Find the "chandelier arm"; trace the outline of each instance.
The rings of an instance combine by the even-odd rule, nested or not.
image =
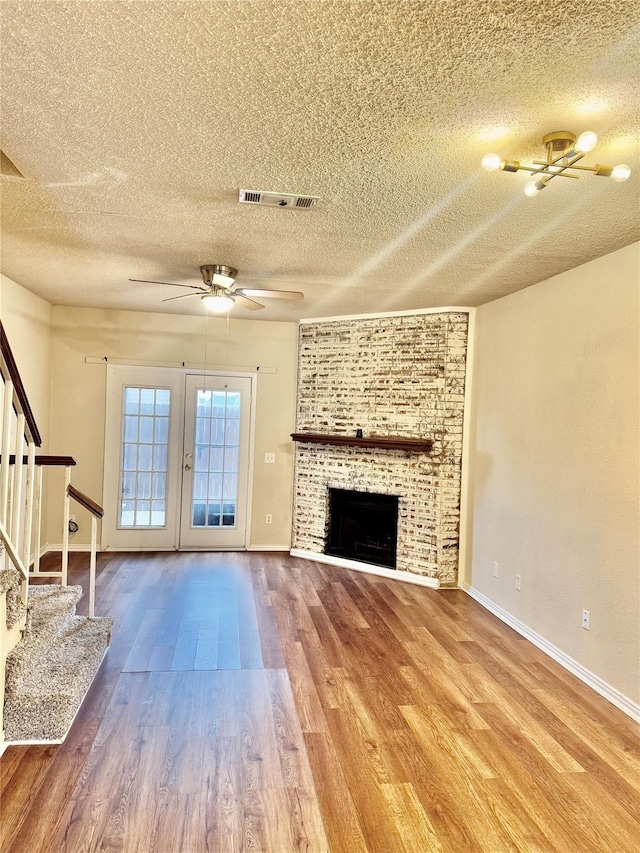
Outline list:
[[[555,165],[561,160],[565,158],[565,154],[563,151],[560,155],[549,162],[545,165]],[[571,165],[584,157],[584,153],[577,153],[568,163],[567,165]]]
[[[567,162],[563,164],[558,162],[565,159],[565,152],[562,152],[559,156],[547,162],[540,163],[544,167],[539,171],[543,171],[553,177],[563,176],[578,179],[578,176],[564,173],[567,168],[579,168],[572,165],[584,157],[584,153],[578,153]],[[548,168],[552,166],[556,166],[562,171],[554,172],[550,172]],[[542,161],[534,161],[534,163],[538,163]]]
[[[571,164],[566,168],[570,168],[578,170],[585,171],[597,172],[601,168],[614,168],[605,166],[603,164],[599,164],[594,166],[576,165]],[[534,161],[534,163],[542,164],[544,161]],[[569,177],[569,174],[564,176]]]
[[[575,179],[579,177],[566,172],[566,168],[582,168],[573,165],[584,157],[584,153],[578,153],[571,158],[565,163],[559,163],[560,160],[567,159],[565,156],[565,152],[564,152],[549,163],[544,164],[541,170],[550,177],[546,183],[547,186],[554,177],[567,177]],[[555,166],[561,170],[552,172],[549,170],[551,166]]]
[[[548,164],[543,161],[534,160],[534,164],[536,164],[545,167],[538,170],[537,171],[555,175],[555,176],[573,178],[577,180],[578,176],[569,174],[564,172],[552,172],[548,171],[548,167],[555,164]],[[585,169],[591,170],[591,167],[567,166],[557,166],[557,163],[555,167],[564,169],[571,168],[580,169],[587,170]]]
[[[526,171],[532,174],[538,174],[540,173],[556,177],[563,177],[577,179],[577,176],[569,174],[565,174],[562,172],[550,172],[546,167],[554,164],[547,164],[542,161],[534,161],[534,163],[542,165],[544,168],[536,168],[528,166],[519,166],[520,170]]]

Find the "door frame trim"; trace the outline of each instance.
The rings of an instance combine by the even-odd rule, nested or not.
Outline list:
[[[109,415],[109,402],[113,372],[110,367],[129,367],[133,370],[147,368],[150,373],[167,372],[175,376],[181,376],[186,384],[186,375],[247,378],[251,380],[248,449],[248,468],[246,506],[246,519],[244,535],[244,546],[233,548],[214,549],[206,548],[189,548],[194,551],[230,550],[247,550],[252,522],[253,490],[255,450],[255,440],[257,393],[259,370],[237,370],[213,368],[205,370],[189,367],[184,363],[180,366],[164,366],[140,365],[117,360],[121,363],[107,364],[105,388],[105,411],[103,461],[103,481],[102,498],[105,509],[108,495],[107,480],[107,434],[107,423]],[[177,499],[177,514],[174,527],[174,543],[172,547],[154,548],[147,546],[132,547],[106,546],[104,540],[105,532],[103,524],[101,527],[99,549],[110,551],[128,551],[179,550],[180,526],[179,525],[181,500]],[[182,441],[184,444],[184,403],[183,402],[181,433]]]

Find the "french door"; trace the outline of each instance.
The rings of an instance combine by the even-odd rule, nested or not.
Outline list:
[[[186,393],[180,536],[180,548],[208,547],[243,547],[245,543],[247,482],[248,478],[248,450],[251,378],[208,377],[205,383],[202,376],[186,375]]]
[[[159,549],[231,549],[244,547],[246,543],[252,380],[245,376],[206,376],[171,370],[108,366],[103,539],[104,548]]]

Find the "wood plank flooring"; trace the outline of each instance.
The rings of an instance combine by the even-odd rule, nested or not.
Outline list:
[[[116,617],[112,646],[65,743],[59,747],[10,747],[0,760],[0,810],[3,853],[93,853],[197,853],[231,851],[366,853],[467,853],[630,853],[640,848],[640,728],[459,590],[434,591],[275,554],[249,553],[100,554],[98,563],[97,612]],[[84,583],[86,556],[71,556],[70,583]]]

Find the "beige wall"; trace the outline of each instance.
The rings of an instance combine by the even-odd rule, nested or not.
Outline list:
[[[53,352],[52,367],[54,400],[51,439],[52,453],[74,455],[79,463],[73,477],[75,485],[94,499],[102,501],[103,481],[106,368],[102,365],[84,363],[87,356],[151,361],[203,363],[205,355],[205,331],[207,327],[206,361],[208,366],[232,365],[276,368],[276,373],[258,373],[252,512],[249,541],[251,545],[290,545],[293,445],[289,435],[294,430],[297,344],[297,324],[248,320],[230,320],[227,354],[227,319],[92,309],[55,307],[53,314]],[[48,540],[53,543],[60,542],[61,518],[54,516],[49,519]],[[264,452],[276,452],[276,464],[264,464]],[[266,513],[273,514],[273,524],[265,524]],[[81,528],[77,542],[88,541]]]
[[[0,275],[0,315],[43,442],[42,448],[45,453],[49,434],[51,396],[50,389],[51,329],[52,305],[24,288],[4,275]]]
[[[478,309],[475,347],[472,469],[472,548],[467,583],[636,703],[640,699],[639,524],[639,244],[635,244]],[[583,608],[591,612],[591,630],[580,627]],[[515,573],[522,575],[522,591],[515,591]],[[493,560],[499,563],[499,578],[492,577]]]

